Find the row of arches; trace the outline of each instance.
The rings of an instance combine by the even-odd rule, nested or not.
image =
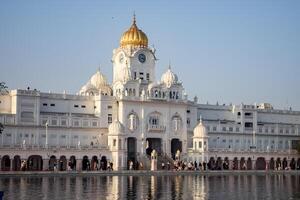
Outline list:
[[[11,159],[9,155],[6,155],[1,158],[1,170],[4,171],[38,171],[47,170],[52,171],[57,170],[61,171],[81,169],[82,170],[107,170],[107,160],[106,156],[102,156],[100,161],[97,156],[92,156],[91,160],[87,155],[82,157],[81,161],[81,166],[77,166],[77,161],[78,161],[74,155],[69,157],[69,159],[64,155],[57,157],[54,155],[50,156],[49,160],[45,161],[40,155],[33,155],[29,156],[26,160],[22,159],[18,154]],[[43,167],[46,163],[48,167]]]
[[[235,170],[253,170],[251,169],[260,170],[264,170],[268,169],[273,170],[285,170],[289,169],[293,170],[300,169],[300,158],[297,159],[293,158],[292,159],[288,161],[287,158],[273,158],[273,157],[268,161],[263,157],[259,157],[255,160],[252,160],[251,157],[246,158],[244,157],[240,158],[240,161],[236,156],[230,163],[228,157],[223,158],[219,157],[216,159],[212,156],[207,164],[208,169],[215,170],[226,170],[230,169]]]

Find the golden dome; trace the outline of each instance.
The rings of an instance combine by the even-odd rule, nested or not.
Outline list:
[[[123,34],[120,40],[120,46],[123,47],[127,46],[140,47],[147,47],[148,45],[148,39],[145,33],[137,27],[136,22],[135,16],[134,14],[133,21],[133,22],[130,28],[125,32]]]

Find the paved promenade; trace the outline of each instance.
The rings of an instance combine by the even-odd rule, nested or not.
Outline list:
[[[219,171],[215,170],[211,171],[166,171],[168,170],[161,171],[133,170],[132,171],[126,170],[121,171],[60,171],[56,172],[52,171],[17,171],[19,172],[13,171],[0,171],[0,177],[25,176],[145,176],[149,175],[162,176],[185,175],[255,175],[276,174],[291,174],[300,175],[300,170],[283,170],[279,171],[271,170],[228,170]]]

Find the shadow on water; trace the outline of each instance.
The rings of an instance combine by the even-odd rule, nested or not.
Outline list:
[[[119,199],[172,199],[176,200],[185,199],[228,199],[232,200],[245,199],[300,199],[300,175],[283,174],[251,175],[184,175],[174,176],[97,176],[43,177],[22,177],[0,178],[0,190],[4,192],[4,199],[14,200],[19,199],[29,200],[54,199],[80,200],[97,199],[106,199],[110,200]]]

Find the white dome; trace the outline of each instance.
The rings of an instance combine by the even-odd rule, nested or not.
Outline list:
[[[172,85],[177,83],[178,82],[178,78],[176,74],[171,71],[170,66],[167,71],[163,74],[161,78],[161,82],[165,84],[166,86],[166,87],[170,88]]]
[[[124,134],[125,132],[125,127],[117,120],[114,121],[110,124],[108,129],[109,131],[108,135],[109,133],[109,135]]]
[[[199,124],[195,127],[193,132],[194,134],[193,138],[194,137],[195,138],[199,138],[208,137],[207,130],[205,126],[203,124],[201,118]]]
[[[84,86],[81,87],[80,92],[80,93],[84,92],[84,93],[88,90],[96,88],[89,82],[91,81],[87,82]]]
[[[98,70],[90,79],[90,83],[98,89],[99,89],[103,86],[107,85],[107,81],[105,76],[99,71],[101,70]]]

